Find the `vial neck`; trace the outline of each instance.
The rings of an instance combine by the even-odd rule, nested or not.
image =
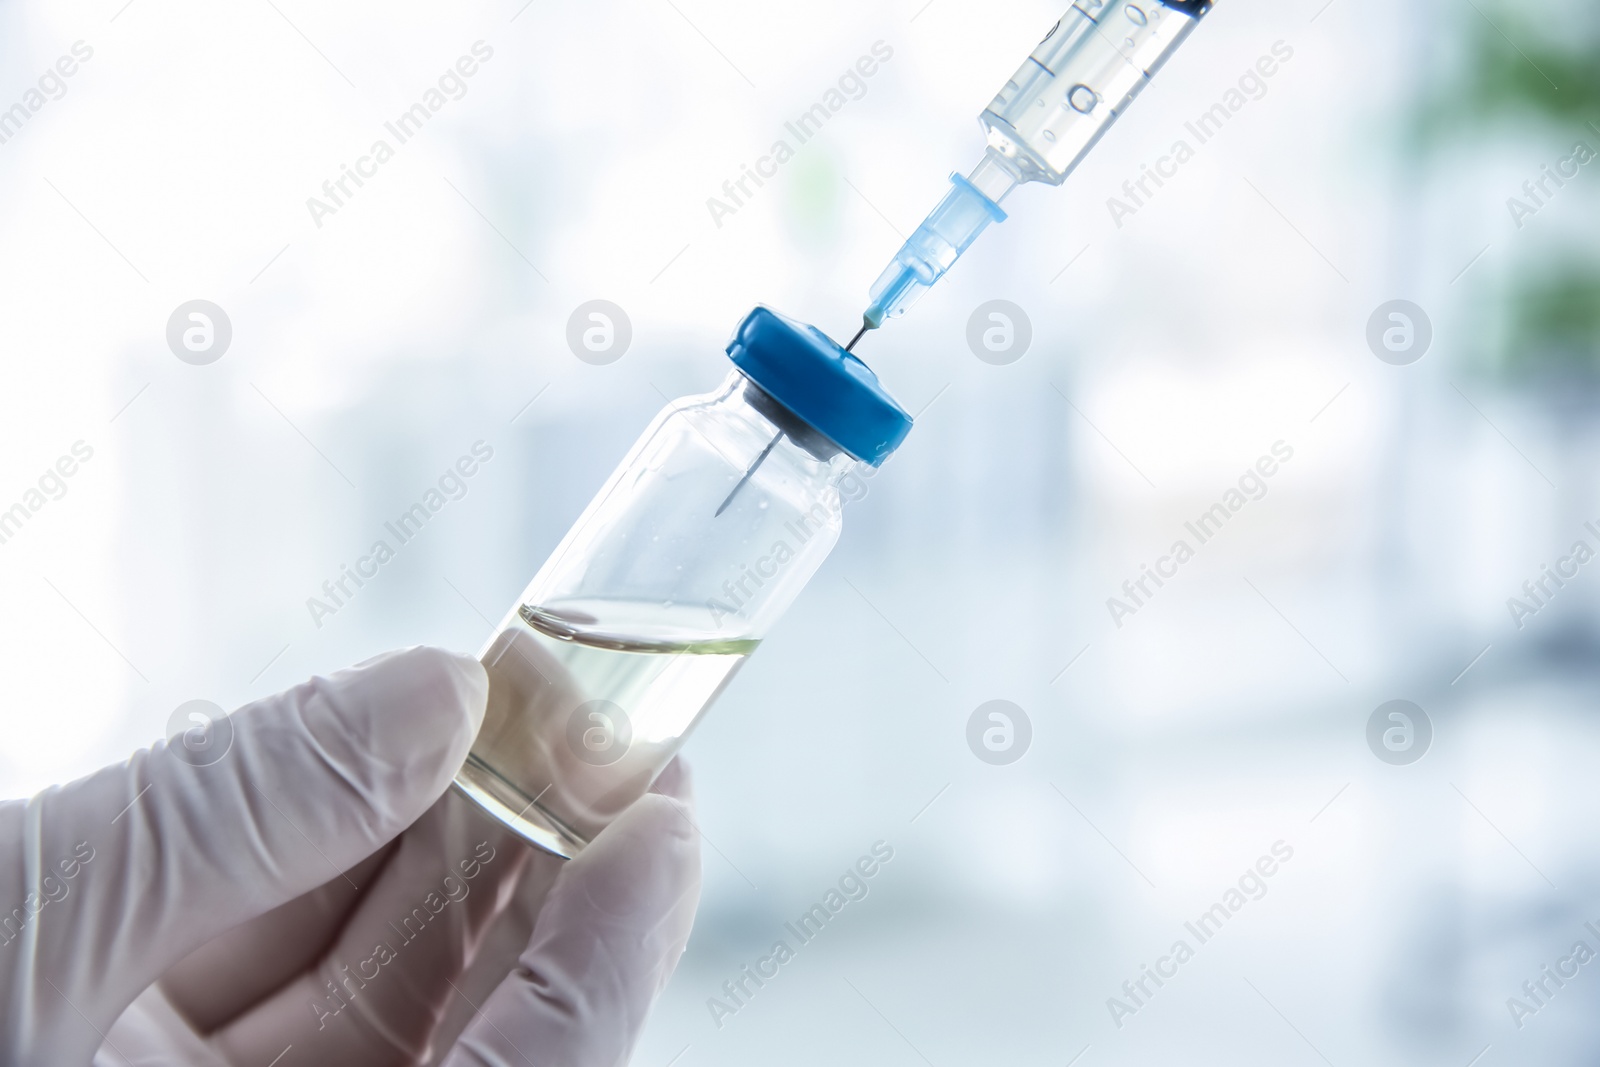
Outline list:
[[[827,463],[841,453],[841,448],[786,408],[749,378],[736,371],[741,380],[742,388],[741,399],[774,426],[774,432],[783,435],[819,462]]]

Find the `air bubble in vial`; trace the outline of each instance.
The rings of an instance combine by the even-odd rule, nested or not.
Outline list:
[[[1134,4],[1127,4],[1124,8],[1124,13],[1127,18],[1136,25],[1143,26],[1147,24],[1147,18],[1144,11]]]
[[[1043,139],[1048,142],[1054,142],[1056,138],[1055,134],[1051,131],[1047,129],[1042,132]]]
[[[1075,110],[1086,115],[1093,110],[1098,100],[1097,96],[1093,90],[1086,85],[1077,84],[1068,91],[1067,98],[1069,105]]]

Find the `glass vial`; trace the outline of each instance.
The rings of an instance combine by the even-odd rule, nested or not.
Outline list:
[[[911,419],[884,393],[869,369],[817,331],[759,307],[745,319],[728,350],[737,366],[714,392],[675,400],[655,418],[532,581],[479,656],[489,675],[488,713],[455,785],[485,810],[538,848],[568,858],[645,791],[682,745],[691,729],[824,561],[843,529],[840,484],[864,462],[876,466],[908,433]]]

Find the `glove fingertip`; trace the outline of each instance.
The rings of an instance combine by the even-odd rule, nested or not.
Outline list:
[[[395,713],[414,718],[414,725],[435,734],[454,712],[458,728],[450,739],[461,747],[460,758],[464,757],[484,718],[488,692],[487,673],[475,658],[432,646],[414,646],[371,661],[372,667],[381,668],[384,673],[381,686],[390,699]]]
[[[421,646],[389,653],[351,669],[317,678],[294,690],[242,710],[240,746],[261,746],[266,750],[300,746],[292,737],[298,733],[310,746],[306,766],[295,772],[280,766],[286,778],[296,778],[299,790],[339,797],[351,786],[374,818],[377,836],[383,841],[411,823],[444,791],[465,759],[484,716],[488,683],[482,667],[474,659],[436,648]],[[300,725],[297,731],[281,713],[283,704],[293,708]]]
[[[661,794],[647,793],[617,818],[576,858],[567,864],[554,890],[546,911],[560,911],[572,901],[581,900],[580,910],[618,917],[657,914],[700,882],[699,834],[692,819],[692,810],[684,802]]]
[[[651,787],[650,792],[667,796],[692,805],[694,798],[694,786],[692,770],[690,766],[681,756],[677,756],[661,771]]]
[[[463,654],[421,645],[423,651],[441,655],[452,678],[459,705],[466,713],[471,733],[475,736],[485,716],[489,684],[486,670],[477,658]]]

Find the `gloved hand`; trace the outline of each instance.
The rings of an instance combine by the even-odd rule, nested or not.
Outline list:
[[[0,806],[0,1063],[25,1067],[152,1065],[373,1067],[390,1064],[585,1067],[626,1063],[652,1001],[667,981],[687,940],[699,891],[699,851],[684,771],[676,766],[572,862],[536,854],[446,789],[483,717],[487,681],[477,661],[427,648],[385,656],[244,707],[216,725],[209,743],[228,746],[198,759],[181,741],[165,742],[81,780]]]

